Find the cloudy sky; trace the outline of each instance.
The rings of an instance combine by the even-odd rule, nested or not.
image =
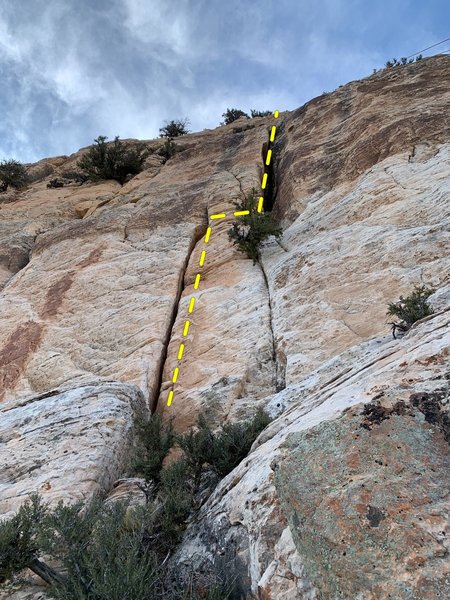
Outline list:
[[[351,80],[367,75],[393,57],[407,56],[450,36],[450,3],[445,0],[61,0],[0,0],[0,158],[15,158],[25,162],[61,154],[69,154],[88,144],[99,135],[142,138],[155,138],[164,120],[189,116],[192,131],[218,126],[225,108],[281,110],[296,108],[311,98]],[[424,55],[450,49],[450,41]]]

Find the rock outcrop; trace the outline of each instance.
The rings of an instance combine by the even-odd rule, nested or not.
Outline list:
[[[277,599],[435,599],[450,596],[448,403],[450,392],[450,204],[449,57],[439,56],[353,82],[280,117],[266,202],[284,228],[282,240],[265,243],[260,263],[254,265],[232,246],[226,234],[232,222],[233,203],[261,183],[263,147],[273,118],[255,119],[179,138],[177,155],[165,163],[154,151],[143,172],[122,187],[113,182],[47,189],[46,181],[73,167],[80,154],[41,161],[32,170],[44,176],[23,192],[0,195],[0,514],[11,517],[30,492],[38,491],[51,502],[92,498],[95,494],[112,492],[112,499],[134,493],[137,502],[144,500],[137,480],[126,480],[134,445],[134,421],[154,409],[184,432],[203,414],[215,425],[250,417],[258,406],[264,406],[274,419],[256,441],[249,456],[222,481],[189,525],[182,543],[171,560],[178,572],[234,572],[237,596]],[[433,315],[416,323],[402,339],[393,339],[386,323],[386,306],[422,283],[432,287]],[[196,301],[171,407],[166,402],[191,297]],[[198,289],[193,288],[202,251],[207,249]],[[39,598],[29,588],[4,598]],[[211,222],[211,214],[226,212],[227,218]],[[203,242],[208,225],[212,227],[210,242]]]

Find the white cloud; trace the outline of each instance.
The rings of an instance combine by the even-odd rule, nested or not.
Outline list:
[[[168,61],[170,54],[173,54],[186,60],[193,55],[195,46],[193,43],[191,14],[188,0],[179,0],[170,3],[157,0],[124,0],[126,11],[124,24],[132,36],[145,46],[153,46],[156,50],[160,50],[163,57]]]
[[[292,109],[312,97],[347,81],[370,73],[373,66],[380,66],[391,52],[426,33],[428,42],[433,36],[431,24],[416,23],[411,13],[401,8],[402,28],[395,21],[395,10],[387,0],[370,6],[361,0],[252,0],[169,0],[30,0],[27,10],[18,10],[15,0],[0,0],[0,70],[2,77],[0,100],[3,110],[0,126],[0,155],[13,153],[24,160],[74,151],[100,134],[147,138],[157,135],[163,120],[188,116],[195,130],[218,125],[225,108],[233,106],[244,109]],[[390,27],[395,33],[391,47],[385,47]],[[385,22],[385,14],[388,9],[394,20]]]

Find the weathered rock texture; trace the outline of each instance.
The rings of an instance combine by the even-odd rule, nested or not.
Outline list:
[[[46,501],[62,499],[68,501],[83,499],[110,487],[128,465],[132,447],[134,417],[145,414],[146,408],[142,394],[136,386],[113,383],[96,383],[63,391],[55,391],[25,400],[14,406],[4,405],[0,427],[0,461],[2,468],[0,487],[0,511],[5,517],[14,512],[32,490],[40,493]]]
[[[449,480],[449,447],[440,424],[425,424],[420,410],[412,409],[373,426],[370,431],[361,426],[365,422],[361,402],[380,401],[388,407],[402,401],[409,407],[415,393],[439,397],[444,412],[448,411],[450,388],[449,379],[450,313],[448,309],[409,332],[400,342],[386,339],[372,348],[369,357],[363,351],[359,360],[348,361],[349,355],[340,356],[336,373],[317,372],[318,385],[311,379],[311,385],[293,384],[272,398],[270,404],[273,408],[284,399],[288,408],[261,435],[248,459],[222,481],[191,527],[176,558],[177,568],[185,563],[187,569],[211,570],[227,549],[233,548],[239,564],[249,565],[244,580],[248,591],[266,598],[361,598],[373,600],[392,597],[399,598],[441,598],[448,594],[450,567],[448,542]],[[382,557],[391,559],[390,575],[385,578],[378,566],[368,575],[369,568]],[[375,536],[369,517],[382,512],[386,521]],[[345,562],[346,583],[341,581],[339,570]],[[353,553],[358,553],[358,561],[349,566]],[[429,580],[433,574],[436,580],[435,593]],[[401,580],[403,587],[396,587],[397,580]],[[359,408],[346,412],[354,404]],[[366,564],[364,572],[357,567]]]
[[[73,167],[80,154],[45,160],[31,167],[36,181],[24,192],[0,195],[0,513],[11,516],[30,492],[40,491],[49,501],[87,499],[100,492],[111,492],[111,499],[132,495],[137,503],[143,500],[138,480],[113,481],[127,475],[133,449],[134,419],[154,407],[181,432],[194,425],[200,412],[216,424],[248,417],[262,404],[274,417],[246,460],[222,481],[190,525],[172,562],[177,572],[234,570],[241,594],[268,599],[436,599],[450,596],[448,443],[447,436],[450,359],[450,214],[449,57],[441,56],[353,82],[279,118],[272,182],[266,201],[284,227],[283,239],[265,244],[260,266],[238,253],[227,238],[234,202],[260,183],[263,147],[272,118],[256,119],[180,138],[178,153],[165,164],[155,152],[143,172],[121,188],[115,181],[47,190],[46,181]],[[432,286],[435,315],[416,324],[402,339],[393,340],[386,322],[386,305],[419,284]],[[196,300],[172,407],[165,406],[191,296]],[[211,214],[224,211],[226,220],[209,221]],[[365,403],[378,403],[369,415],[362,415]],[[9,598],[35,598],[29,589]],[[208,223],[213,227],[210,242],[203,243]],[[202,272],[199,290],[194,290],[195,273]],[[199,257],[206,248],[206,262],[200,270]],[[390,417],[371,423],[375,413]]]

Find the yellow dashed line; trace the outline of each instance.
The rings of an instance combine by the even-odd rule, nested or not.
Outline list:
[[[262,189],[265,189],[267,184],[268,174],[266,173],[264,173],[261,186]]]
[[[183,357],[185,349],[185,344],[181,342],[178,349],[177,360],[181,361]],[[177,382],[180,369],[177,365],[173,370],[172,382],[173,386]],[[188,318],[184,324],[183,333],[183,337],[187,338],[191,322]],[[188,312],[190,315],[194,310],[196,298],[192,296],[189,301]],[[199,266],[203,268],[206,258],[206,250],[202,249],[199,261]],[[212,227],[208,226],[205,234],[204,241],[205,245],[209,242],[212,231]],[[167,401],[167,406],[171,407],[174,396],[174,390],[170,389],[168,394]],[[236,211],[232,214],[236,217],[250,215],[250,210],[244,210],[240,211]],[[214,220],[226,218],[226,213],[218,213],[210,215],[210,219]],[[265,162],[265,166],[269,166],[272,158],[272,150],[268,149]],[[257,210],[260,214],[263,210],[264,197],[260,196],[258,202]],[[197,290],[201,279],[201,273],[196,273],[194,284],[194,289]],[[271,142],[275,141],[276,127],[274,124],[271,129],[269,140]],[[264,173],[261,184],[263,190],[267,187],[268,173]],[[276,120],[279,116],[279,112],[277,109],[273,114]]]

